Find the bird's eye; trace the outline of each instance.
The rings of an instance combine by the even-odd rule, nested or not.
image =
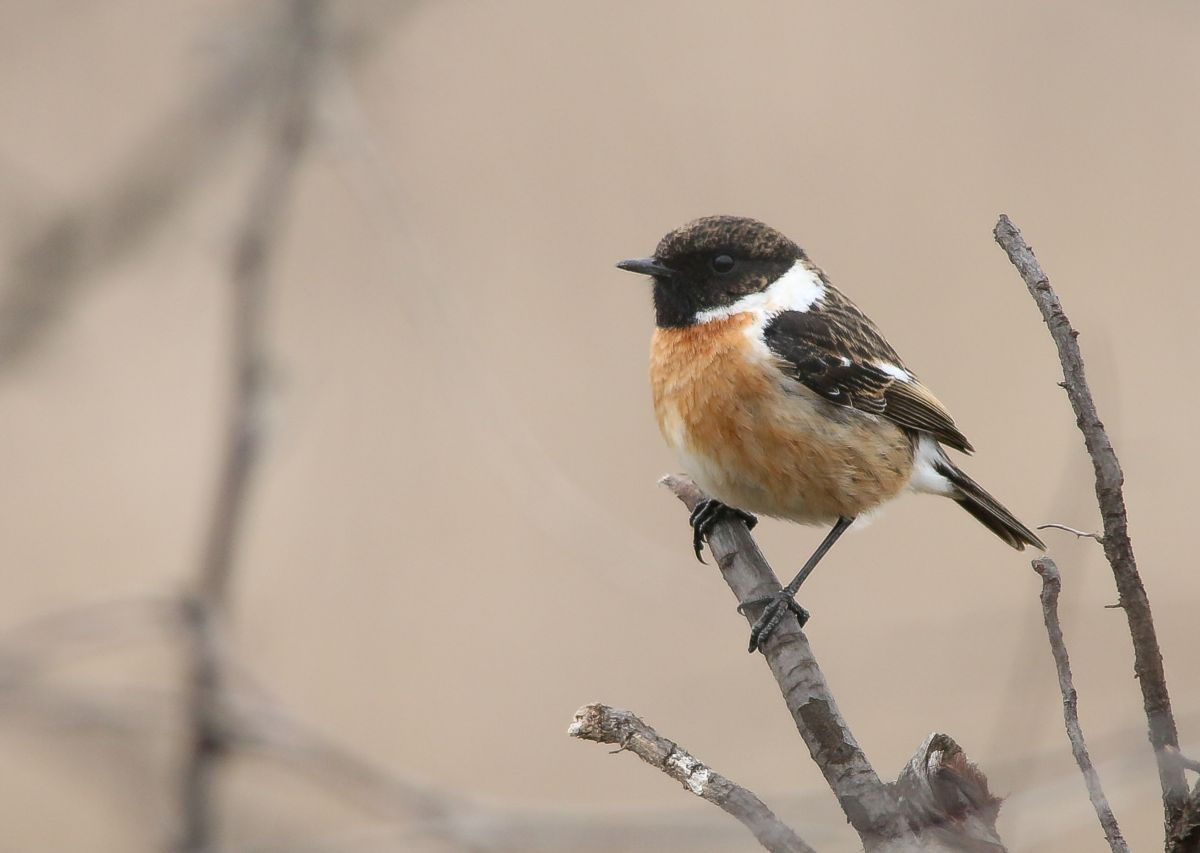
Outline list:
[[[729,255],[723,253],[712,258],[711,263],[712,269],[719,274],[727,273],[733,269],[735,265],[735,260]]]

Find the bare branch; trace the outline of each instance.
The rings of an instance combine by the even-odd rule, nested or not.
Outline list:
[[[806,638],[793,615],[788,614],[762,649],[800,734],[847,817],[869,851],[1004,850],[995,830],[996,802],[987,792],[986,779],[976,769],[970,779],[945,770],[922,777],[932,787],[921,799],[926,808],[913,810],[905,799],[916,795],[900,785],[884,785],[862,752],[841,715]],[[722,519],[708,536],[708,543],[723,577],[739,602],[765,597],[780,590],[780,583],[742,523]],[[662,480],[690,510],[704,496],[689,478],[672,474]],[[978,792],[971,800],[947,794],[954,786]],[[743,609],[748,622],[754,623],[756,607]],[[952,745],[953,740],[944,735],[936,735]],[[979,821],[968,819],[977,814]]]
[[[293,180],[308,139],[320,42],[321,0],[292,0],[287,9],[286,31],[291,37],[282,41],[273,70],[286,81],[264,166],[253,187],[232,260],[232,397],[225,430],[225,453],[194,594],[187,604],[191,632],[188,713],[191,738],[185,755],[181,791],[183,823],[180,848],[189,852],[214,847],[216,799],[213,794],[214,777],[230,739],[223,717],[221,627],[227,611],[229,582],[261,440],[261,414],[266,356],[264,319],[268,264],[282,225]]]
[[[1058,614],[1058,601],[1061,588],[1061,577],[1056,565],[1048,556],[1032,560],[1032,566],[1042,578],[1041,604],[1050,644],[1058,675],[1059,686],[1062,696],[1065,725],[1075,759],[1083,775],[1089,796],[1110,847],[1114,853],[1128,853],[1129,849],[1121,833],[1114,814],[1103,791],[1098,774],[1091,761],[1078,717],[1077,696],[1073,683],[1069,659]]]
[[[1103,521],[1103,550],[1112,569],[1121,604],[1126,613],[1134,651],[1134,664],[1147,718],[1149,739],[1155,751],[1163,799],[1166,834],[1171,836],[1189,795],[1181,766],[1165,751],[1169,747],[1178,748],[1178,734],[1167,688],[1163,663],[1147,595],[1138,571],[1127,527],[1127,515],[1122,492],[1123,474],[1117,457],[1097,411],[1085,374],[1083,358],[1076,340],[1078,334],[1071,326],[1048,279],[1027,243],[1008,217],[1001,215],[993,234],[1022,277],[1039,308],[1056,345],[1063,370],[1065,388],[1094,467],[1096,493]]]
[[[707,767],[675,743],[663,737],[632,712],[600,704],[588,704],[578,710],[568,731],[570,736],[605,744],[617,744],[681,783],[694,794],[716,805],[738,820],[750,830],[763,847],[776,853],[816,853],[791,828],[786,825],[753,793]]]
[[[842,718],[810,646],[794,615],[788,612],[762,649],[800,734],[853,827],[864,840],[898,838],[908,834],[894,796],[877,775]],[[707,539],[722,576],[739,602],[772,596],[782,586],[742,523],[718,522]],[[697,486],[685,476],[669,475],[660,480],[691,510],[704,496]],[[746,618],[751,625],[757,616],[756,608],[746,608]]]

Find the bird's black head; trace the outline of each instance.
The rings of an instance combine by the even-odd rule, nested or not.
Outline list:
[[[661,241],[652,257],[620,261],[618,268],[653,276],[657,326],[680,327],[695,324],[699,313],[729,306],[745,296],[764,290],[804,256],[799,246],[772,228],[754,219],[729,216],[712,216],[695,220],[667,234]]]

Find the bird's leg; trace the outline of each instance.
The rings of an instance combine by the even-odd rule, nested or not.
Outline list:
[[[752,627],[748,651],[753,652],[761,648],[778,624],[786,610],[790,610],[797,615],[802,628],[810,615],[793,599],[800,587],[823,557],[838,539],[853,522],[854,518],[840,517],[820,545],[789,584],[773,596],[743,602],[738,609],[744,612],[746,607],[758,604],[766,604],[762,612]]]
[[[703,563],[702,550],[704,539],[716,523],[726,517],[732,517],[745,522],[748,531],[753,529],[757,523],[757,518],[752,514],[729,506],[715,499],[706,497],[696,504],[689,517],[689,523],[693,529],[693,546],[697,559]]]

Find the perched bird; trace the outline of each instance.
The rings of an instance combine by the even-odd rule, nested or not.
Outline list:
[[[856,518],[908,490],[949,497],[1013,548],[1045,547],[1038,537],[951,461],[942,445],[970,454],[973,449],[942,404],[906,366],[872,321],[835,287],[797,244],[759,220],[717,215],[695,220],[664,236],[652,257],[620,261],[617,267],[652,277],[656,327],[653,337],[650,376],[659,429],[689,474],[709,497],[692,512],[693,545],[699,559],[703,539],[718,519],[731,513],[753,528],[757,513],[806,524],[832,524],[832,529],[792,582],[771,598],[741,603],[766,605],[751,631],[750,651],[760,648],[788,608],[805,623],[809,615],[793,599],[812,569]]]

